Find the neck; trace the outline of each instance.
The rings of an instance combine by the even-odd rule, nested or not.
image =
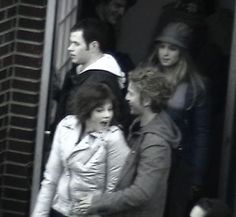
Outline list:
[[[103,53],[99,53],[101,52],[97,53],[90,58],[89,61],[82,65],[82,70],[83,70],[89,66],[94,63],[98,60],[103,56]]]
[[[157,114],[157,113],[152,112],[150,109],[146,109],[143,113],[141,117],[140,118],[140,122],[141,126],[143,126],[147,125],[150,121],[154,119]]]

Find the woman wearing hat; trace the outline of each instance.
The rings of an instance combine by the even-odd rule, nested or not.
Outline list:
[[[173,151],[172,169],[170,176],[169,194],[166,211],[170,217],[184,217],[188,212],[188,208],[193,199],[200,190],[204,183],[204,176],[206,171],[209,130],[209,100],[204,79],[200,76],[192,62],[189,53],[189,47],[191,36],[191,30],[185,23],[170,23],[165,27],[161,33],[156,39],[156,45],[154,50],[148,58],[147,64],[154,64],[161,68],[175,88],[175,92],[172,97],[168,102],[167,110],[180,129],[182,134],[182,142],[178,149]]]

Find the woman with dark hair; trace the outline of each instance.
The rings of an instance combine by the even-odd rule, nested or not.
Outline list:
[[[114,189],[120,174],[120,171],[126,160],[129,150],[122,132],[118,126],[111,125],[114,117],[117,114],[116,109],[116,99],[107,85],[99,83],[93,83],[81,86],[76,93],[74,100],[74,107],[75,115],[71,115],[66,117],[58,124],[54,138],[48,162],[44,173],[44,177],[32,217],[46,217],[81,216],[81,211],[78,205],[81,198],[87,195],[95,195],[104,192],[110,192]]]
[[[202,198],[195,204],[190,213],[190,217],[231,217],[232,215],[231,211],[227,205],[227,204],[222,201],[223,200],[207,198]]]
[[[182,134],[182,138],[181,145],[177,150],[173,152],[172,170],[170,176],[169,194],[167,204],[167,211],[170,217],[182,217],[186,216],[188,212],[187,208],[194,195],[198,195],[204,183],[204,179],[207,167],[208,144],[209,134],[209,100],[206,82],[200,74],[191,59],[189,52],[192,31],[188,25],[177,22],[168,24],[158,36],[155,42],[155,48],[145,64],[157,65],[165,74],[169,81],[175,89],[174,93],[168,102],[167,111],[180,129]]]

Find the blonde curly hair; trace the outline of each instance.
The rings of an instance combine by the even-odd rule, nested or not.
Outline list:
[[[168,80],[164,73],[162,73],[160,69],[158,67],[150,66],[143,66],[145,67],[140,66],[135,69],[129,73],[129,82],[132,82],[140,92],[140,98],[141,102],[148,96],[151,100],[151,108],[153,112],[157,112],[158,113],[165,107],[168,100],[171,96],[173,93],[174,88]]]

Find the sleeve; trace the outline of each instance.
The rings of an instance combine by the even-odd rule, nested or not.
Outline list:
[[[170,166],[170,158],[171,152],[170,148],[164,141],[160,141],[159,137],[153,138],[149,139],[143,141],[142,147],[140,151],[140,158],[137,165],[134,177],[132,183],[128,187],[118,191],[94,196],[91,206],[87,212],[91,214],[95,213],[104,214],[119,212],[138,207],[144,204],[150,200],[157,188],[161,190],[166,187]],[[146,141],[148,141],[148,145],[145,145]]]
[[[32,213],[31,217],[48,217],[56,190],[58,182],[62,173],[63,167],[63,165],[60,156],[60,135],[61,127],[60,122],[58,126],[59,127],[57,127],[53,141],[52,147],[46,167],[44,174],[44,177],[41,183],[41,188],[38,195],[33,213]]]
[[[194,139],[193,140],[194,154],[193,159],[195,174],[193,178],[194,184],[199,185],[203,184],[204,180],[203,179],[206,172],[207,166],[207,162],[209,146],[210,128],[210,107],[211,101],[210,96],[208,92],[208,90],[206,90],[201,93],[198,97],[195,105],[192,110],[191,115],[193,130]]]
[[[107,164],[106,169],[107,167],[106,176],[106,183],[107,183],[106,187],[106,191],[111,192],[115,187],[117,183],[120,176],[121,171],[124,165],[130,150],[126,142],[123,134],[122,131],[118,129],[110,135],[112,137],[108,139],[107,148]]]

